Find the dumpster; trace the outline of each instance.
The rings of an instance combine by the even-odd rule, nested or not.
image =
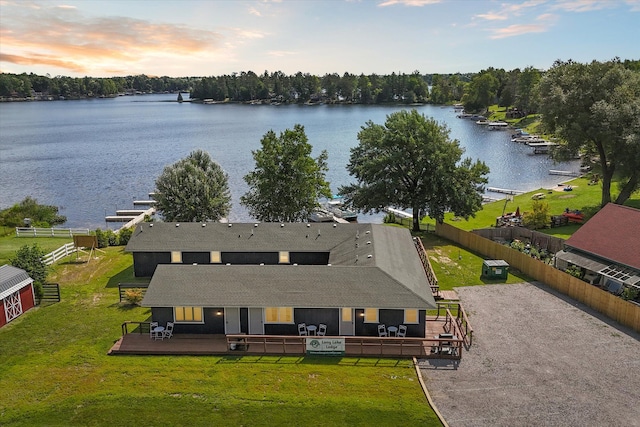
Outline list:
[[[481,278],[493,280],[498,279],[507,279],[508,273],[509,265],[506,261],[502,260],[484,260],[482,270]]]

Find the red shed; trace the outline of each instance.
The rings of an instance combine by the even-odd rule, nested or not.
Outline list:
[[[0,327],[1,327],[35,306],[35,297],[33,285],[33,279],[29,277],[26,271],[10,265],[4,265],[0,267]]]

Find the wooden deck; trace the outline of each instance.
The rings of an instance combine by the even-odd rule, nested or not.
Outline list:
[[[175,334],[171,339],[157,340],[151,339],[148,333],[133,332],[124,334],[113,346],[107,354],[112,355],[231,355],[235,356],[248,355],[287,355],[298,356],[306,354],[306,337],[292,336],[248,335]],[[442,320],[428,320],[424,338],[370,337],[340,337],[345,339],[345,357],[404,357],[460,359],[464,348],[464,340],[440,339],[436,338],[439,334],[449,332],[446,321]]]

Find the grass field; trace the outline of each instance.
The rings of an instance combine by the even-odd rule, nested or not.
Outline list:
[[[296,357],[140,356],[107,356],[107,351],[119,337],[123,320],[144,321],[150,318],[150,309],[123,307],[118,304],[118,281],[131,281],[132,256],[122,252],[122,247],[112,247],[88,263],[74,263],[74,258],[55,266],[49,280],[61,284],[62,301],[32,310],[0,329],[0,426],[69,426],[232,425],[271,426],[275,425],[434,426],[441,425],[424,397],[411,361],[392,359]]]

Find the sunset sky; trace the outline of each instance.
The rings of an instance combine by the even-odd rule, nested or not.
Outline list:
[[[421,72],[426,73],[476,72],[489,67],[511,69],[531,66],[547,70],[556,59],[581,61],[640,58],[640,0],[542,0],[508,1],[454,0],[296,0],[224,1],[116,0],[54,1],[0,0],[0,68],[1,72],[100,77],[146,74],[152,76],[210,76],[244,71],[324,74],[329,73],[380,74]]]

